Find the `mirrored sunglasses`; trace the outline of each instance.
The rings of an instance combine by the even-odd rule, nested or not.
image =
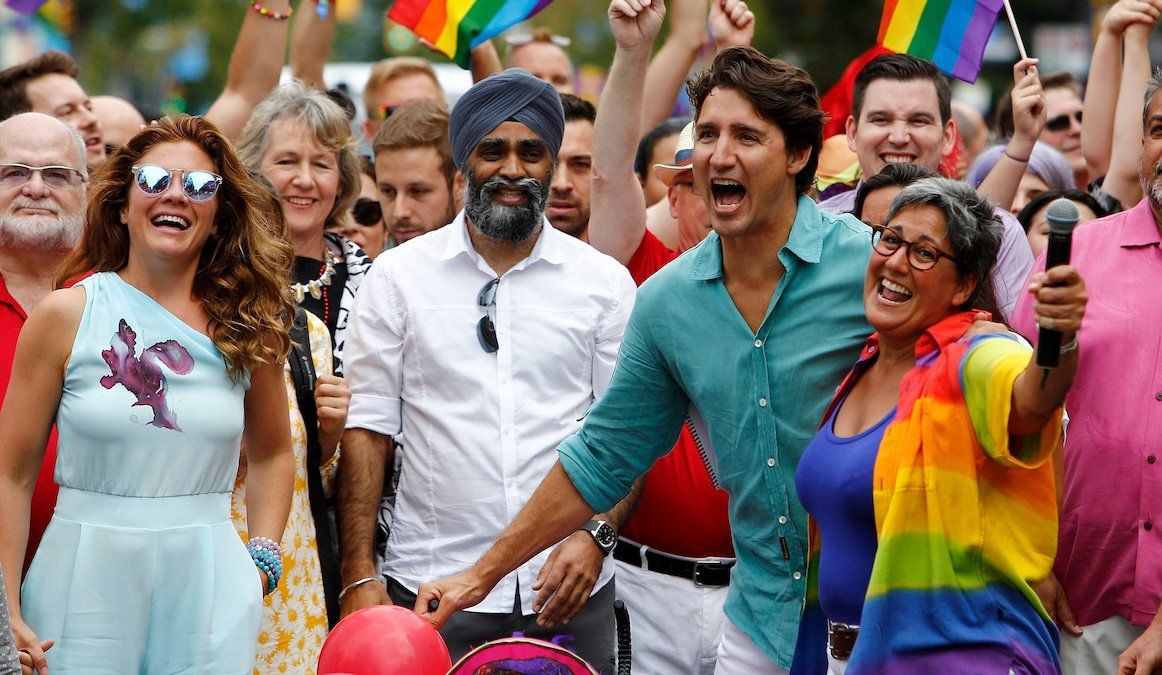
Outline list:
[[[382,224],[382,210],[380,205],[377,201],[365,198],[359,198],[350,211],[354,220],[359,226],[370,227],[377,226]]]
[[[213,198],[223,183],[222,177],[211,172],[198,170],[186,172],[180,169],[168,169],[154,164],[134,165],[131,170],[137,187],[146,194],[152,197],[160,196],[168,190],[174,175],[180,173],[182,176],[181,187],[186,196],[193,202],[204,202]]]

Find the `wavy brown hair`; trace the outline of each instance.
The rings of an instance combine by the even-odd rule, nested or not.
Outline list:
[[[139,132],[102,165],[88,194],[86,223],[77,246],[57,271],[54,282],[59,289],[68,280],[89,272],[119,271],[127,265],[131,243],[121,215],[133,185],[131,169],[150,148],[163,143],[192,142],[210,157],[223,181],[217,195],[216,229],[203,246],[194,281],[194,293],[202,302],[210,318],[208,329],[212,340],[226,360],[228,374],[234,382],[259,365],[283,360],[290,349],[289,327],[295,311],[288,283],[294,250],[271,220],[269,198],[251,178],[230,144],[214,124],[200,117],[181,116],[165,118]]]

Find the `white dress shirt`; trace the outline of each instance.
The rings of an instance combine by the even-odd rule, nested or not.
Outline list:
[[[524,506],[557,458],[556,446],[580,427],[580,419],[608,385],[636,288],[625,267],[586,244],[556,230],[546,220],[530,255],[504,274],[497,285],[494,315],[499,351],[487,354],[477,340],[477,324],[487,311],[476,302],[484,285],[498,276],[471,246],[462,211],[451,224],[382,253],[375,261],[356,298],[344,357],[351,397],[347,427],[365,429],[393,437],[402,448],[402,468],[383,571],[414,592],[419,584],[462,571],[475,563]],[[512,613],[518,586],[524,615],[531,614],[536,593],[530,588],[549,554],[546,550],[505,578],[473,611]],[[598,591],[613,575],[608,559],[593,591]]]

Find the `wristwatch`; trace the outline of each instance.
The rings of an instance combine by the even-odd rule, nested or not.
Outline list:
[[[589,520],[582,529],[590,535],[606,557],[613,551],[618,539],[615,529],[608,522],[599,520]]]

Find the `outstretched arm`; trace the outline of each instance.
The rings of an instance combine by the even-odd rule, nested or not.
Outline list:
[[[1004,152],[977,190],[1003,209],[1010,210],[1018,189],[1019,182],[1027,169],[1029,160],[1045,121],[1045,102],[1036,67],[1038,60],[1033,58],[1020,60],[1013,68],[1015,84],[1011,94],[1014,123],[1014,135],[1009,141]]]
[[[277,86],[286,54],[288,22],[260,14],[248,5],[239,36],[232,54],[225,88],[204,116],[216,125],[229,140],[236,141],[255,107]],[[292,11],[288,0],[267,0],[262,5],[273,14],[285,14]]]
[[[598,250],[626,264],[641,243],[646,227],[644,194],[633,171],[634,155],[639,138],[643,91],[651,47],[658,33],[666,11],[663,0],[613,0],[607,13],[617,45],[612,67],[599,104],[594,133],[589,242]]]
[[[325,91],[327,87],[324,77],[324,67],[336,32],[336,12],[333,6],[329,7],[324,19],[315,9],[315,3],[309,0],[300,3],[300,10],[294,18],[291,37],[290,60],[293,78],[315,89]]]
[[[1154,25],[1135,21],[1126,30],[1124,36],[1124,57],[1122,67],[1120,88],[1116,107],[1113,143],[1108,171],[1101,187],[1128,208],[1142,199],[1142,192],[1139,180],[1143,133],[1141,115],[1142,103],[1151,72],[1151,67],[1148,43]]]
[[[1154,24],[1162,10],[1162,0],[1122,0],[1112,6],[1105,15],[1092,54],[1083,110],[1082,146],[1090,178],[1103,177],[1109,172],[1114,139],[1115,102],[1119,100],[1121,77],[1121,52],[1123,35],[1128,27],[1134,23]]]
[[[707,0],[671,0],[667,13],[669,18],[669,32],[662,45],[649,63],[642,93],[643,105],[640,131],[644,133],[667,119],[670,115],[677,97],[694,62],[707,41]]]

